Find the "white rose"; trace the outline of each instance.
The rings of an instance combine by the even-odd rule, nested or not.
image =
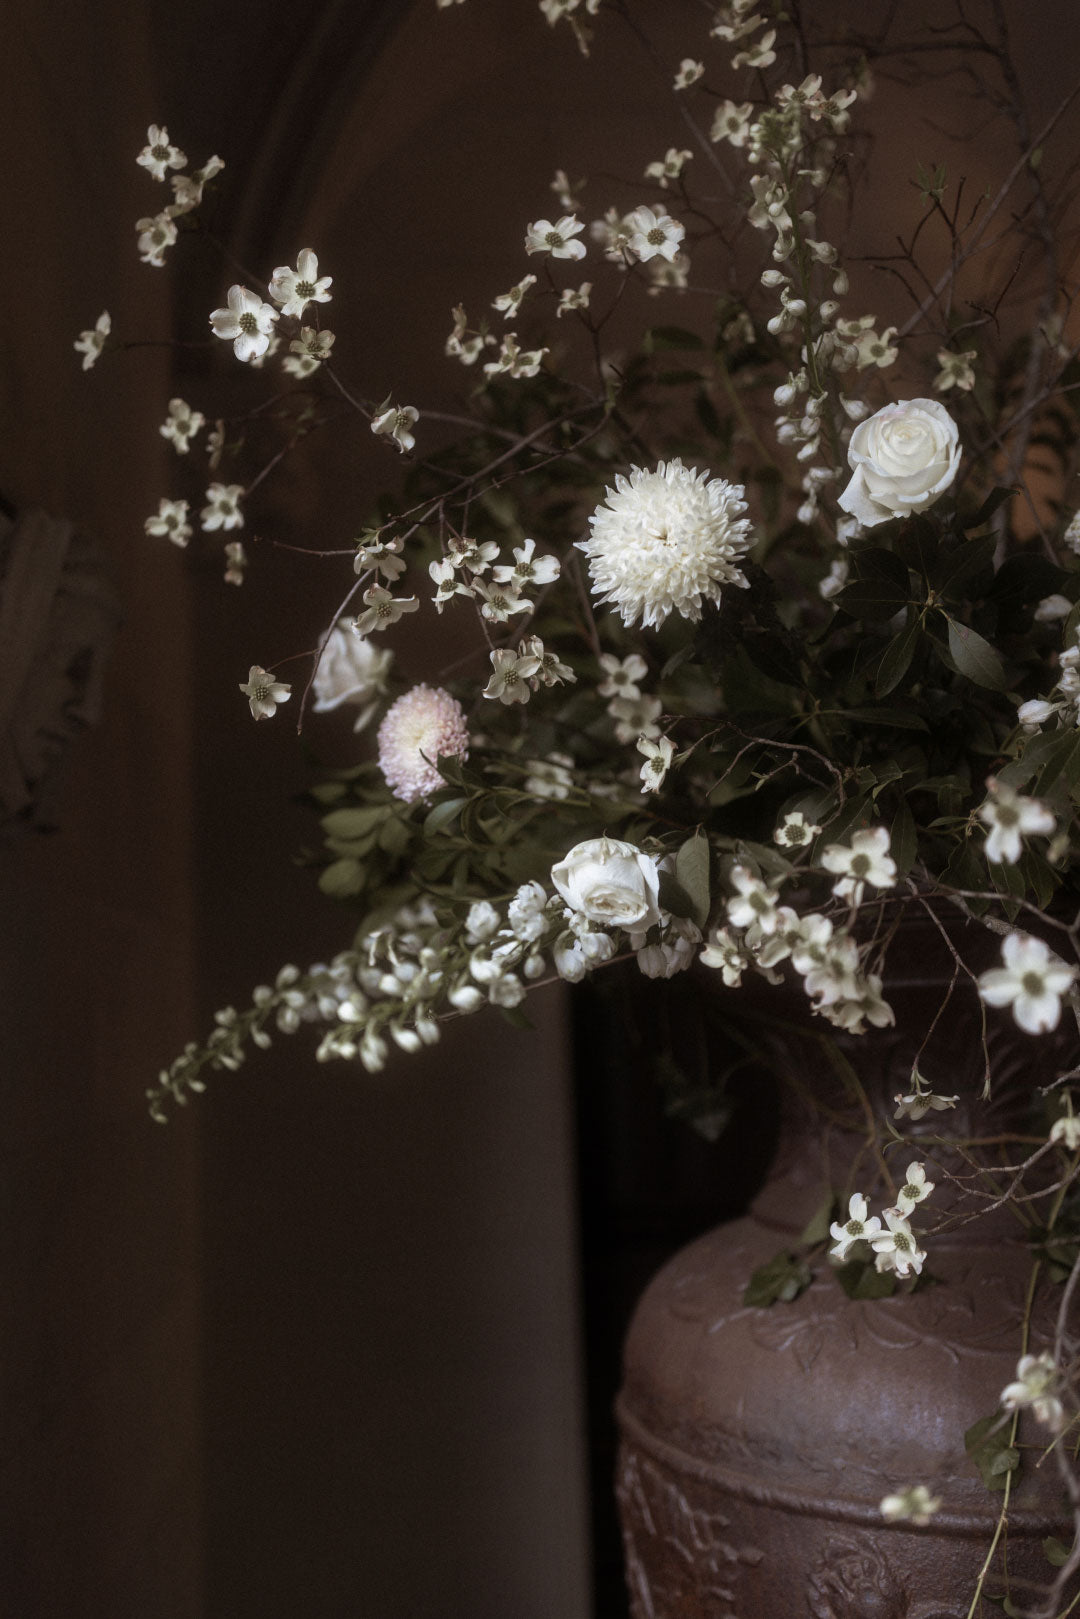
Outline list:
[[[868,528],[893,518],[927,510],[949,487],[955,478],[961,454],[956,423],[937,400],[914,399],[887,405],[858,425],[852,434],[847,456],[855,474],[838,499],[839,506]]]
[[[656,861],[628,843],[604,837],[583,842],[570,849],[562,862],[552,869],[551,878],[556,889],[571,909],[600,925],[630,928],[642,933],[659,920],[659,876]]]
[[[387,673],[393,657],[392,651],[377,649],[367,638],[355,634],[349,621],[342,619],[330,632],[323,643],[313,682],[316,699],[313,708],[315,712],[325,712],[347,704],[361,707],[353,731],[361,731],[375,712],[379,696],[385,691]]]

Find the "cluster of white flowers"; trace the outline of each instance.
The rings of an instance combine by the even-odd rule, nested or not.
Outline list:
[[[429,574],[436,587],[433,599],[439,613],[452,600],[461,596],[477,604],[482,617],[490,623],[504,624],[517,615],[531,613],[535,605],[531,593],[552,584],[560,576],[561,566],[559,559],[550,553],[537,555],[533,539],[525,538],[520,546],[513,547],[513,563],[499,563],[500,549],[495,541],[478,542],[466,536],[451,536],[444,555],[429,565]],[[574,680],[569,671],[560,678]]]
[[[174,173],[169,176],[174,200],[156,215],[140,218],[136,223],[137,245],[142,261],[154,267],[163,267],[165,251],[176,243],[178,236],[177,219],[191,213],[201,204],[205,185],[223,169],[224,163],[215,154],[201,168],[190,173]],[[171,143],[166,128],[151,124],[147,133],[147,144],[135,159],[157,182],[164,182],[169,170],[185,170],[188,162],[186,155]]]
[[[849,1198],[848,1217],[844,1222],[833,1222],[830,1227],[833,1244],[829,1251],[831,1257],[841,1263],[847,1262],[851,1250],[857,1243],[868,1243],[875,1256],[875,1269],[879,1272],[893,1271],[901,1278],[920,1273],[926,1258],[910,1225],[910,1217],[917,1206],[934,1191],[934,1183],[927,1180],[924,1165],[914,1161],[907,1168],[905,1181],[897,1194],[895,1204],[884,1209],[881,1216],[870,1216],[866,1197],[858,1192]]]
[[[311,303],[327,303],[330,299],[331,277],[318,275],[318,260],[313,250],[306,248],[299,253],[296,270],[284,265],[275,269],[267,287],[273,303],[264,300],[260,294],[238,283],[229,288],[225,306],[212,312],[209,321],[216,337],[232,343],[235,357],[242,362],[257,363],[274,351],[275,323],[283,316],[299,319]],[[327,358],[334,339],[331,332],[320,332],[313,328],[301,328],[299,340],[292,344],[290,354],[283,362],[284,368],[297,375],[304,376]]]
[[[704,964],[720,970],[727,987],[739,987],[743,971],[752,966],[772,983],[781,981],[776,968],[786,960],[800,976],[813,1010],[833,1025],[853,1033],[863,1033],[867,1023],[880,1028],[894,1023],[894,1013],[883,997],[881,976],[863,970],[861,953],[854,937],[819,912],[800,916],[792,907],[779,904],[779,891],[742,865],[733,866],[728,876],[735,893],[726,901],[727,925],[714,927],[700,958]]]
[[[1057,717],[1063,725],[1080,725],[1080,633],[1061,653],[1058,660],[1060,675],[1048,699],[1032,699],[1022,704],[1018,710],[1018,721],[1025,731],[1033,733],[1038,731],[1053,718]]]
[[[1060,1431],[1064,1424],[1064,1410],[1060,1394],[1062,1383],[1061,1373],[1051,1353],[1043,1352],[1038,1355],[1026,1354],[1021,1357],[1016,1368],[1016,1379],[1003,1389],[1000,1398],[1001,1407],[1008,1412],[1029,1407],[1038,1421],[1055,1433]]]

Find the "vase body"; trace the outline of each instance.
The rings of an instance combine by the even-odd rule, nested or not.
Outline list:
[[[643,1296],[628,1334],[618,1414],[621,1437],[617,1484],[633,1619],[771,1619],[806,1614],[816,1619],[965,1619],[1002,1502],[1001,1493],[988,1491],[964,1449],[964,1430],[996,1409],[1002,1388],[1014,1378],[1033,1255],[1008,1207],[928,1240],[933,1285],[875,1300],[850,1300],[822,1260],[810,1287],[791,1303],[747,1307],[742,1298],[753,1271],[796,1243],[827,1191],[859,1190],[884,1203],[863,1138],[790,1104],[773,1174],[747,1215],[692,1243],[664,1267]],[[887,985],[897,1028],[835,1039],[830,1059],[820,1031],[783,1030],[777,1017],[759,1026],[758,1041],[801,1088],[836,1093],[836,1053],[854,1066],[870,1105],[891,1112],[894,1094],[910,1090],[911,1065],[949,982],[949,962],[934,964],[932,940],[922,939],[907,979]],[[1014,1603],[1033,1600],[1025,1579],[1046,1588],[1056,1574],[1041,1548],[1048,1534],[1071,1540],[1070,1520],[1054,1458],[1035,1469],[1036,1450],[1014,1477],[1008,1515],[1008,1556]],[[1056,1047],[1002,1027],[989,1041],[995,1102],[945,1117],[966,1136],[1014,1130],[1039,1077],[1033,1064],[1055,1071]],[[984,1064],[978,1003],[972,995],[943,1019],[920,1063],[927,1074],[951,1076],[934,1088],[978,1096]],[[943,1502],[927,1526],[883,1522],[881,1499],[921,1483]],[[893,1166],[900,1176],[913,1159],[967,1167],[919,1144],[919,1128],[906,1121]],[[1052,1344],[1057,1297],[1043,1288],[1032,1317],[1030,1347],[1035,1353]],[[943,1184],[912,1222],[924,1231],[950,1209],[950,1188]],[[1024,1412],[1018,1441],[1044,1447],[1050,1437]],[[931,1114],[922,1129],[937,1133],[943,1115]]]

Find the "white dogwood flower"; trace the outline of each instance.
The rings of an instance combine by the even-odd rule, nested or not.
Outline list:
[[[164,181],[168,169],[183,169],[188,161],[186,155],[170,142],[167,129],[163,126],[150,125],[147,134],[147,143],[137,157],[136,162],[147,170],[156,181]]]
[[[333,277],[318,275],[318,260],[314,250],[304,249],[299,253],[296,270],[283,265],[275,269],[268,288],[272,299],[281,306],[281,313],[287,316],[300,316],[310,302],[326,303],[331,297],[329,290]]]
[[[216,336],[225,341],[232,341],[235,357],[244,362],[266,354],[278,312],[256,294],[239,284],[235,284],[228,290],[226,307],[214,310],[208,318]]]
[[[166,211],[155,216],[140,218],[135,226],[138,233],[137,246],[141,261],[155,267],[163,267],[165,250],[176,243],[178,233],[176,225]]]
[[[908,1166],[905,1182],[897,1192],[896,1208],[902,1215],[909,1216],[915,1207],[933,1192],[936,1183],[927,1181],[925,1167],[919,1162],[913,1162]]]
[[[890,834],[884,826],[857,830],[852,836],[849,845],[832,844],[826,847],[821,857],[824,868],[838,877],[832,891],[837,897],[849,899],[853,907],[861,904],[866,884],[885,889],[894,885],[898,873],[895,863],[889,854]]]
[[[189,449],[190,440],[198,433],[204,424],[205,418],[202,413],[192,410],[182,398],[176,397],[169,401],[168,415],[164,423],[159,428],[159,433],[173,444],[178,454],[186,454]]]
[[[1005,1387],[999,1397],[1001,1406],[1009,1412],[1030,1406],[1037,1420],[1053,1431],[1059,1431],[1065,1418],[1062,1403],[1056,1391],[1060,1383],[1059,1372],[1053,1357],[1048,1351],[1038,1355],[1026,1354],[1020,1358],[1016,1370],[1016,1380]]]
[[[225,485],[219,482],[209,484],[206,493],[206,505],[200,510],[200,526],[204,531],[231,530],[244,526],[244,519],[238,503],[244,492],[243,486],[236,484]]]
[[[860,1241],[870,1241],[881,1233],[881,1221],[878,1216],[868,1217],[868,1203],[864,1195],[855,1192],[849,1199],[848,1219],[844,1222],[833,1222],[830,1227],[830,1233],[834,1240],[834,1245],[829,1251],[831,1257],[845,1262],[851,1246]]]
[[[389,396],[378,408],[371,422],[371,433],[378,435],[389,435],[397,445],[400,452],[404,453],[411,450],[415,444],[415,438],[411,431],[419,416],[419,411],[413,406],[396,407],[391,405]]]
[[[870,1240],[876,1255],[875,1267],[879,1272],[894,1271],[902,1278],[913,1272],[919,1275],[926,1257],[925,1252],[919,1248],[906,1216],[894,1209],[885,1209],[884,1218],[889,1230]]]
[[[990,828],[985,841],[984,851],[988,862],[1015,864],[1020,858],[1022,853],[1022,834],[1052,835],[1056,828],[1056,820],[1053,814],[1040,800],[1020,795],[1006,783],[990,776],[986,783],[989,795],[975,813]]]
[[[73,346],[77,352],[82,354],[82,369],[86,371],[92,368],[103,350],[111,329],[111,318],[108,311],[103,311],[96,321],[94,328],[82,331]]]
[[[250,667],[247,683],[239,683],[239,689],[248,697],[251,714],[257,720],[272,717],[278,706],[288,701],[291,694],[291,686],[287,683],[276,681],[271,673],[260,666],[254,665]]]
[[[629,250],[644,263],[658,255],[670,261],[676,257],[685,234],[685,227],[664,211],[658,213],[651,208],[643,205],[633,210],[629,218],[631,230]]]
[[[147,535],[167,538],[173,543],[181,547],[186,546],[194,530],[188,522],[188,502],[184,500],[174,501],[163,498],[159,502],[159,509],[157,514],[146,519],[144,523],[144,529]]]
[[[919,1484],[900,1492],[887,1495],[881,1500],[879,1509],[886,1522],[907,1521],[918,1527],[925,1527],[942,1504],[942,1497],[932,1496],[927,1486]]]
[[[584,230],[584,225],[573,215],[565,215],[554,223],[544,218],[528,225],[525,241],[526,253],[530,255],[540,252],[550,253],[553,258],[584,259],[587,250],[584,243],[574,239]]]
[[[1052,953],[1042,940],[1014,930],[1005,938],[1002,948],[1004,967],[987,970],[978,979],[979,995],[986,1004],[997,1007],[1011,1005],[1017,1025],[1027,1033],[1038,1034],[1054,1031],[1060,1019],[1061,998],[1068,993],[1077,976],[1077,970]]]

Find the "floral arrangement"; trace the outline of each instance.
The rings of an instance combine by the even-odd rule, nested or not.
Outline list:
[[[325,845],[316,880],[348,913],[346,949],[304,970],[292,964],[175,1060],[149,1094],[155,1119],[280,1032],[314,1031],[318,1057],[380,1070],[392,1054],[437,1043],[444,1020],[492,1006],[515,1019],[530,987],[627,960],[653,979],[699,969],[734,991],[750,976],[800,985],[809,1015],[851,1036],[892,1025],[887,962],[904,911],[973,918],[998,939],[999,964],[977,973],[958,957],[952,991],[979,1030],[1008,1019],[1035,1042],[1080,1021],[1077,795],[1080,784],[1080,517],[1068,505],[1080,455],[1078,350],[1049,153],[1064,110],[1030,129],[1003,31],[958,11],[934,40],[1016,130],[1016,164],[978,198],[940,165],[920,166],[918,228],[880,257],[908,313],[888,327],[855,297],[844,253],[853,203],[874,159],[857,121],[878,72],[911,68],[913,44],[887,37],[820,40],[771,0],[714,0],[687,13],[692,55],[672,65],[666,92],[689,147],[671,146],[617,201],[559,173],[522,228],[522,278],[477,318],[454,306],[445,357],[468,376],[471,404],[451,443],[427,447],[423,407],[363,396],[329,330],[335,285],[311,247],[265,276],[234,280],[208,318],[224,362],[277,377],[271,422],[281,443],[257,465],[240,428],[172,398],[162,427],[190,493],[162,497],[146,534],[185,547],[199,533],[225,539],[225,581],[239,586],[250,562],[241,537],[263,478],[288,476],[287,448],[344,401],[401,462],[394,493],[377,494],[336,561],[325,632],[297,675],[253,662],[238,687],[258,722],[287,709],[317,749],[321,716],[345,711],[355,734],[355,762],[312,785]],[[1056,1165],[1045,1229],[1063,1292],[1057,1354],[1023,1355],[979,1452],[1008,1502],[1018,1410],[1029,1408],[1063,1458],[1080,1415],[1067,1318],[1080,1263],[1078,1066],[1065,1061],[1037,1094],[1013,1193],[1049,1154]],[[933,1117],[947,1140],[952,1077],[914,1069],[884,1139],[905,1169],[891,1205],[874,1212],[857,1186],[817,1247],[821,1263],[915,1286],[933,1245],[927,1164],[904,1158],[906,1123]],[[195,234],[220,158],[193,171],[164,128],[152,127],[137,160],[174,200],[137,224],[140,257],[155,268]],[[393,661],[393,625],[410,614],[454,614],[461,650],[439,683],[409,683]],[[541,0],[543,17],[602,54],[604,25],[637,27],[633,7],[603,0]],[[925,1523],[940,1503],[915,1482],[882,1501],[883,1516]],[[75,343],[87,369],[116,342],[107,312]],[[1059,1546],[1046,1614],[1057,1613],[1080,1554]],[[613,318],[640,316],[636,348],[613,343]],[[1011,299],[1029,311],[1021,336],[1002,336]]]

